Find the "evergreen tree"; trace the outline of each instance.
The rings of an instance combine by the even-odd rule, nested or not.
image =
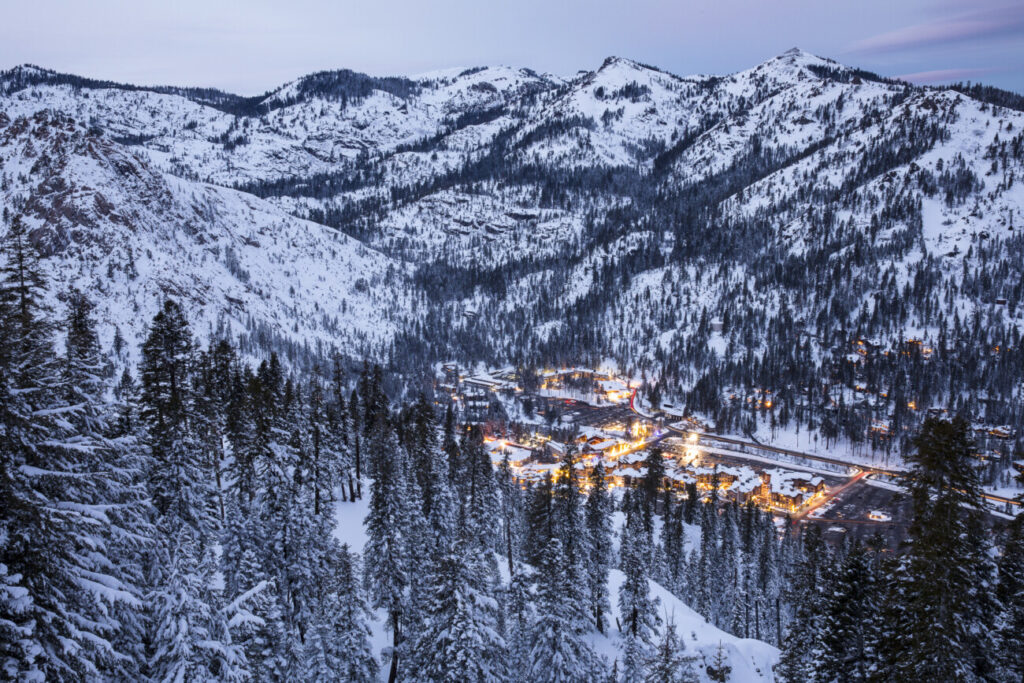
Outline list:
[[[505,597],[505,610],[506,640],[509,666],[508,664],[509,681],[526,683],[530,681],[528,674],[530,667],[530,655],[532,646],[531,629],[535,621],[534,602],[529,588],[533,578],[527,575],[528,568],[523,569],[512,576]]]
[[[78,679],[133,674],[137,665],[132,652],[118,652],[120,630],[132,628],[140,605],[138,593],[122,561],[130,557],[125,545],[142,539],[148,528],[140,521],[139,491],[119,444],[108,438],[110,409],[104,402],[103,370],[88,302],[73,290],[69,296],[66,354],[59,359],[53,348],[54,323],[45,301],[45,283],[35,250],[30,244],[20,218],[15,219],[2,245],[0,272],[0,497],[0,625],[6,639],[0,649],[0,665],[6,676],[30,678]]]
[[[695,668],[697,657],[684,654],[686,647],[685,642],[678,637],[674,620],[669,618],[661,638],[658,642],[657,646],[647,662],[644,678],[645,683],[697,683],[698,679]]]
[[[406,528],[403,495],[405,488],[401,458],[394,455],[400,447],[391,430],[381,430],[381,434],[374,440],[371,461],[375,462],[369,511],[365,521],[367,541],[364,553],[364,581],[372,607],[386,610],[393,639],[389,679],[389,683],[394,683],[398,675],[398,648],[402,641],[401,625],[406,605],[406,590],[409,584],[408,563],[405,540],[403,532]]]
[[[140,414],[153,463],[149,473],[149,491],[155,505],[157,540],[148,562],[146,599],[152,614],[149,639],[150,653],[147,667],[155,680],[175,680],[216,676],[229,680],[241,680],[249,672],[243,648],[232,642],[229,624],[235,609],[242,610],[242,603],[224,603],[223,594],[213,589],[218,566],[213,546],[220,525],[215,512],[218,493],[214,488],[215,476],[210,470],[212,460],[194,431],[197,423],[196,392],[191,373],[194,361],[189,327],[179,306],[169,299],[155,317],[142,350]]]
[[[501,519],[501,551],[505,554],[508,570],[510,577],[516,575],[516,561],[519,557],[519,540],[522,536],[524,510],[521,490],[514,477],[507,453],[501,463],[496,474],[498,483],[499,500]]]
[[[990,596],[982,594],[990,589],[990,564],[984,544],[977,541],[981,503],[980,488],[972,461],[968,424],[960,418],[947,422],[928,417],[914,443],[916,451],[906,457],[912,468],[907,478],[913,509],[913,520],[909,530],[909,548],[903,559],[896,591],[887,598],[900,604],[902,619],[895,626],[900,637],[886,656],[881,668],[901,678],[925,680],[974,680],[990,677],[994,654],[991,639],[994,625],[985,605]]]
[[[727,661],[722,643],[720,642],[717,649],[715,657],[711,664],[706,667],[705,671],[709,680],[715,683],[727,683],[732,670],[731,666]]]
[[[216,493],[211,483],[216,479],[209,470],[209,462],[193,430],[196,421],[194,392],[190,373],[194,359],[190,329],[180,306],[168,299],[154,318],[147,338],[142,347],[140,416],[147,430],[147,439],[153,462],[149,477],[150,492],[158,514],[170,525],[168,531],[174,531],[178,525],[187,525],[205,541],[217,530],[217,522],[212,513]]]
[[[484,543],[487,548],[497,549],[497,537],[493,520],[497,518],[498,502],[497,483],[490,457],[483,444],[483,436],[481,430],[474,426],[468,432],[462,446],[463,463],[466,468],[463,496],[465,503],[465,522]]]
[[[370,630],[367,624],[368,612],[356,575],[355,560],[346,547],[332,543],[329,552],[328,564],[321,579],[323,589],[315,602],[311,622],[305,642],[306,680],[320,682],[339,680],[368,683],[376,680],[378,665],[370,646]]]
[[[645,544],[647,536],[643,526],[644,509],[633,503],[626,511],[626,520],[620,537],[620,568],[625,578],[619,589],[618,602],[620,618],[620,631],[623,641],[623,655],[622,674],[625,680],[638,680],[642,677],[645,664],[649,658],[654,634],[660,621],[657,613],[658,599],[650,596],[648,576],[648,552]]]
[[[1024,516],[1018,514],[1010,524],[1003,552],[999,562],[999,581],[997,587],[997,595],[1003,611],[998,632],[1000,659],[1008,678],[1018,681],[1024,681]]]
[[[591,485],[585,506],[585,522],[587,545],[587,556],[586,569],[588,598],[595,625],[599,632],[605,633],[606,615],[610,613],[610,602],[608,588],[608,581],[612,560],[612,507],[613,503],[609,494],[603,462],[598,461],[591,474]]]
[[[526,517],[526,527],[522,551],[525,560],[533,566],[539,566],[541,559],[549,541],[554,536],[552,507],[553,503],[553,482],[550,474],[546,474],[539,484],[532,487],[528,494]]]
[[[828,556],[818,526],[808,526],[803,530],[802,555],[793,573],[788,599],[795,611],[784,637],[781,657],[774,670],[780,680],[794,683],[811,679],[815,671],[814,656],[817,635],[821,630],[823,603],[821,592],[828,565]]]
[[[584,636],[588,628],[588,620],[580,614],[579,607],[571,601],[572,584],[578,577],[570,575],[559,537],[552,535],[543,552],[537,576],[536,617],[530,629],[531,649],[529,659],[528,679],[540,683],[586,683],[595,679],[599,674],[600,664]]]
[[[686,538],[683,525],[685,512],[683,502],[673,504],[669,499],[665,512],[661,533],[661,545],[660,554],[662,561],[662,579],[666,588],[678,596],[683,594],[686,569]]]
[[[483,559],[480,546],[462,537],[450,551],[439,554],[429,575],[429,594],[423,617],[423,626],[413,650],[416,664],[410,672],[409,678],[424,681],[467,681],[476,683],[507,680],[505,641],[499,634],[499,608],[493,594],[493,580],[488,577],[487,562]]]
[[[873,643],[878,639],[875,633],[876,620],[880,607],[872,564],[865,548],[857,544],[843,559],[835,575],[828,578],[824,593],[823,615],[814,655],[816,681],[867,681],[874,667]]]

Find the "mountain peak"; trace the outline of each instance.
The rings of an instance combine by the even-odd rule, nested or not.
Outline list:
[[[613,66],[622,64],[631,66],[635,66],[637,64],[631,60],[617,56],[612,55],[605,58],[598,70],[601,70]]]

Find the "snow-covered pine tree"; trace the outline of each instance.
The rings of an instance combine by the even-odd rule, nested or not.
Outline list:
[[[314,603],[312,618],[307,633],[305,644],[305,680],[316,683],[341,680],[354,683],[370,683],[376,680],[378,666],[370,645],[370,630],[367,624],[369,613],[356,575],[355,558],[346,547],[331,541],[328,561],[322,581],[322,589]]]
[[[215,478],[209,467],[210,462],[193,430],[196,419],[195,393],[191,375],[194,353],[190,329],[179,304],[168,299],[154,318],[147,338],[142,347],[140,417],[147,431],[147,439],[153,462],[149,477],[150,493],[166,532],[173,532],[181,525],[187,525],[205,544],[217,531],[218,523],[213,513],[217,493],[212,484]]]
[[[815,639],[821,628],[823,605],[821,590],[830,562],[827,550],[821,536],[820,528],[816,526],[804,527],[802,542],[802,555],[793,573],[787,598],[793,610],[793,618],[786,628],[781,657],[774,670],[781,681],[795,683],[810,680],[815,669],[814,658]]]
[[[589,626],[589,619],[580,613],[579,606],[570,602],[573,591],[570,584],[580,578],[570,575],[559,537],[552,536],[543,550],[537,573],[536,617],[530,629],[531,646],[527,679],[539,683],[588,683],[599,678],[603,668],[584,636]]]
[[[248,600],[248,610],[257,618],[237,624],[233,631],[233,641],[243,648],[251,672],[257,677],[266,669],[264,660],[269,656],[274,625],[271,615],[274,587],[262,561],[264,541],[259,516],[244,507],[248,504],[233,495],[229,497],[222,540],[221,569],[224,579],[223,593],[227,600],[233,601],[245,595],[251,588],[262,584],[266,588]]]
[[[434,681],[484,683],[504,681],[508,678],[505,641],[499,634],[499,606],[494,596],[495,578],[485,557],[487,550],[475,538],[463,532],[450,550],[439,552],[430,569],[427,580],[429,593],[423,609],[421,627],[412,650],[413,665],[409,667],[405,677],[409,680],[428,682]]]
[[[961,417],[949,422],[927,417],[914,443],[915,451],[905,457],[912,468],[907,477],[913,508],[908,551],[902,559],[902,569],[888,600],[901,606],[902,621],[895,627],[900,636],[885,653],[881,668],[904,680],[973,680],[990,675],[995,654],[989,640],[994,630],[993,615],[984,606],[992,579],[986,545],[970,537],[978,534],[982,504],[980,486],[972,459],[968,425]]]
[[[84,546],[80,548],[82,569],[88,571],[90,582],[78,585],[81,591],[93,593],[102,606],[114,655],[106,660],[106,675],[129,677],[140,676],[144,658],[142,635],[144,628],[142,558],[154,535],[145,487],[145,472],[149,463],[135,434],[121,429],[119,420],[128,406],[107,402],[109,364],[101,352],[91,300],[73,288],[64,297],[68,310],[64,325],[66,351],[61,359],[61,392],[68,409],[61,414],[70,435],[67,443],[75,452],[78,492],[67,489],[69,496],[78,497],[90,529]]]
[[[685,654],[686,646],[684,641],[678,637],[675,622],[670,616],[661,637],[646,663],[644,678],[645,683],[695,683],[699,681],[695,667],[698,658],[694,655]]]
[[[446,408],[443,428],[442,443],[442,449],[446,457],[448,467],[449,481],[454,484],[457,480],[457,474],[460,470],[461,453],[460,452],[458,442],[455,436],[455,417],[453,405],[450,402]]]
[[[599,461],[594,468],[591,475],[591,487],[585,505],[584,511],[587,546],[587,556],[586,571],[588,600],[595,624],[599,632],[605,633],[608,617],[611,611],[608,583],[609,574],[613,559],[612,545],[613,537],[612,512],[613,502],[609,494],[603,462]]]
[[[365,520],[367,540],[363,556],[364,582],[371,605],[375,608],[386,610],[393,639],[389,677],[389,683],[394,683],[398,675],[398,649],[403,637],[401,627],[406,605],[406,591],[410,580],[404,534],[406,523],[402,458],[396,454],[400,446],[392,430],[386,427],[376,432],[368,444],[369,461],[375,463],[372,468],[374,477],[371,486],[369,511]]]
[[[706,667],[705,672],[709,680],[715,683],[727,683],[732,670],[731,666],[728,662],[722,642],[720,641],[714,658],[711,663]]]
[[[720,628],[728,630],[731,624],[734,610],[734,603],[737,596],[739,549],[739,536],[736,522],[737,504],[733,502],[724,506],[721,522],[718,526],[720,537],[719,545],[714,561],[711,566],[712,570],[711,592],[714,597],[712,613],[712,621]]]
[[[867,682],[873,670],[875,661],[873,646],[877,639],[875,631],[880,604],[872,563],[866,548],[857,543],[842,560],[835,573],[826,577],[826,585],[823,594],[823,615],[813,654],[815,680],[827,683],[838,681]]]
[[[657,509],[659,497],[664,487],[666,472],[663,451],[659,446],[653,446],[648,450],[645,460],[646,472],[639,490],[642,494],[643,502],[643,518],[645,529],[649,536],[653,534],[653,519]],[[650,549],[653,553],[654,549],[652,545]]]
[[[543,479],[537,484],[531,487],[527,493],[526,524],[522,547],[522,553],[526,562],[538,567],[549,539],[554,535],[553,524],[553,482],[550,474],[546,473]]]
[[[168,681],[216,676],[229,680],[239,680],[249,673],[244,650],[232,642],[229,622],[233,615],[219,590],[214,589],[219,568],[213,546],[219,537],[214,473],[210,469],[212,460],[194,431],[196,420],[196,387],[192,376],[193,350],[189,326],[179,305],[168,299],[154,318],[142,351],[140,413],[152,459],[148,485],[155,509],[156,543],[148,562],[146,599],[151,616],[148,642],[151,649],[148,664],[149,675],[157,680]]]
[[[233,615],[220,606],[222,602],[211,586],[216,561],[211,548],[199,548],[198,536],[186,527],[179,527],[179,532],[168,536],[157,547],[153,564],[152,590],[147,597],[153,625],[150,640],[153,649],[148,664],[148,674],[152,680],[167,683],[190,680],[206,680],[243,681],[249,677],[249,666],[245,659],[245,650],[231,641],[230,622]]]
[[[410,578],[401,621],[402,639],[400,654],[413,668],[415,642],[423,625],[429,593],[428,582],[412,578],[430,575],[432,565],[438,554],[446,552],[446,546],[440,544],[439,539],[433,536],[429,522],[425,517],[421,491],[415,474],[414,463],[405,447],[399,442],[394,455],[401,470],[403,526],[401,536],[407,573]],[[465,524],[458,524],[461,531],[467,531]],[[399,672],[403,678],[406,674],[406,667]]]
[[[509,680],[515,683],[526,683],[530,680],[528,676],[531,649],[530,632],[535,619],[534,604],[530,590],[530,585],[534,578],[528,574],[530,567],[522,567],[511,578],[505,597],[505,607],[504,611]]]
[[[500,531],[501,538],[499,551],[505,555],[509,575],[514,577],[519,556],[520,545],[519,540],[523,537],[524,515],[522,491],[514,477],[509,460],[506,454],[499,466],[496,474],[498,486],[500,517],[501,526]]]
[[[53,346],[54,323],[45,302],[45,278],[20,218],[15,218],[0,248],[0,460],[0,628],[7,639],[0,648],[0,668],[11,677],[74,679],[131,674],[135,669],[134,653],[119,653],[114,649],[122,618],[133,620],[139,600],[128,573],[119,565],[118,545],[136,540],[144,528],[129,528],[140,505],[130,472],[118,472],[120,453],[107,435],[109,410],[103,399],[102,364],[86,300],[72,291],[66,328],[69,337],[64,358],[58,358]],[[125,503],[124,516],[115,513],[118,503]]]
[[[677,596],[682,596],[684,592],[684,583],[686,572],[686,538],[684,528],[684,502],[675,503],[669,498],[666,505],[660,540],[660,555],[662,562],[660,578],[667,589]]]
[[[653,645],[653,636],[660,621],[657,613],[658,599],[650,596],[648,565],[649,552],[645,544],[648,537],[644,525],[645,508],[635,502],[625,510],[626,518],[620,537],[620,560],[619,567],[625,578],[619,589],[618,602],[620,623],[619,627],[623,650],[621,673],[624,681],[641,680]]]
[[[465,522],[478,533],[487,548],[497,549],[497,535],[494,521],[497,517],[498,502],[497,491],[497,484],[489,455],[483,445],[483,435],[478,427],[474,426],[468,431],[461,448],[463,465],[467,470],[462,477],[466,482],[463,493],[465,504]]]
[[[1024,680],[1024,515],[1017,515],[1009,526],[1002,556],[999,561],[999,579],[996,590],[998,599],[1003,608],[998,630],[1000,662],[1006,675],[1012,676],[1014,680]]]
[[[565,573],[574,579],[566,585],[570,593],[565,597],[578,607],[580,613],[589,619],[590,613],[586,607],[587,601],[586,579],[588,550],[583,515],[583,502],[578,480],[578,473],[575,466],[577,458],[574,448],[570,446],[563,457],[554,486],[552,505],[552,527],[556,536],[560,539],[563,554],[567,564]]]

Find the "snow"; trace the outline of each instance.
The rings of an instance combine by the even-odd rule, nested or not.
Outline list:
[[[722,631],[710,624],[701,616],[658,584],[650,581],[651,597],[660,600],[659,615],[662,621],[657,634],[662,633],[669,618],[673,620],[689,654],[697,654],[700,658],[697,663],[702,682],[707,680],[702,666],[712,662],[720,643],[728,657],[732,672],[729,680],[738,683],[770,682],[775,680],[771,668],[778,661],[779,651],[774,647],[761,641],[738,638]],[[595,650],[611,661],[621,656],[617,639],[612,629],[612,638],[595,632],[591,636],[591,642]],[[620,618],[616,599],[619,588],[625,578],[621,571],[614,569],[610,572],[609,589],[612,600],[612,622]]]
[[[698,665],[711,662],[721,642],[733,669],[730,680],[734,683],[769,683],[774,680],[771,668],[778,659],[779,651],[769,644],[752,639],[737,638],[714,627],[688,606],[652,580],[650,587],[652,596],[660,600],[660,613],[663,628],[667,618],[673,618],[680,637],[685,641],[688,652],[701,656]],[[366,538],[363,522],[369,508],[369,481],[363,481],[364,498],[353,502],[336,502],[335,507],[335,527],[333,535],[339,542],[348,544],[351,550],[361,554]],[[387,620],[383,611],[377,610],[375,619],[370,623],[372,648],[378,654],[390,645],[390,634],[385,627]],[[620,656],[618,641],[613,629],[610,637],[594,631],[589,638],[596,652],[611,661]],[[625,575],[613,568],[609,580],[609,593],[612,597],[612,622],[619,617],[616,596]],[[700,542],[700,528],[694,525],[685,525],[688,548],[698,547]],[[618,511],[613,514],[616,544],[624,516]],[[499,556],[498,564],[504,582],[508,582],[507,567]],[[702,682],[708,680],[699,669]],[[382,677],[386,677],[386,667],[381,672]]]

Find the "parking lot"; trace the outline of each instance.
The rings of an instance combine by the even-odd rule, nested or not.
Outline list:
[[[910,501],[908,495],[872,485],[863,480],[838,495],[818,515],[801,520],[801,524],[812,524],[820,526],[830,542],[837,542],[844,533],[850,543],[857,541],[863,543],[876,533],[881,533],[889,549],[895,549],[905,537],[910,518]],[[883,521],[870,519],[868,515],[874,511],[881,512],[890,519]],[[837,529],[847,530],[842,532]]]

